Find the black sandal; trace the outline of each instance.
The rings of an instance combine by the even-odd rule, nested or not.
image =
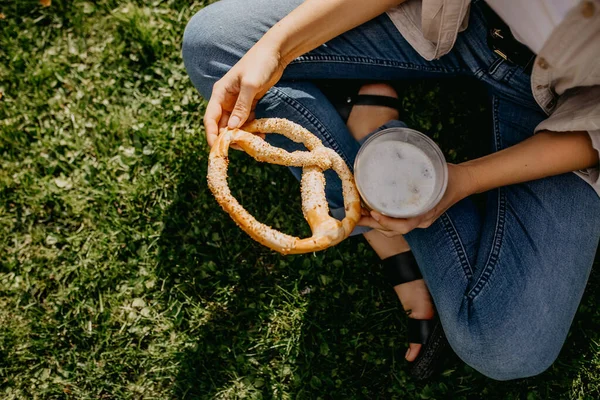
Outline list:
[[[442,367],[442,363],[449,348],[448,343],[437,315],[431,320],[417,320],[409,317],[407,324],[407,334],[409,343],[420,343],[422,346],[418,356],[411,364],[410,373],[416,380],[423,380],[429,378]],[[327,81],[316,83],[336,109],[346,123],[354,105],[384,106],[397,110],[401,113],[402,103],[400,98],[378,95],[362,95],[358,94],[361,87],[368,82],[358,81]],[[386,278],[392,287],[400,284],[423,279],[413,254],[409,251],[382,260],[383,270]],[[385,82],[391,85],[398,94],[400,88],[392,82]]]
[[[400,112],[401,108],[402,102],[399,98],[379,95],[364,95],[358,94],[360,88],[366,84],[375,82],[356,81],[350,80],[340,80],[338,81],[332,80],[330,81],[323,81],[315,82],[334,106],[344,122],[348,122],[347,121],[354,105],[367,105],[388,107],[396,110]],[[399,94],[399,87],[393,82],[384,82],[393,87],[395,91]]]
[[[401,107],[401,101],[399,98],[387,96],[377,95],[356,94],[354,95],[350,95],[345,98],[345,104],[335,106],[345,122],[348,118],[353,107],[357,105],[364,105],[388,107],[400,111]]]
[[[410,372],[413,377],[418,380],[423,380],[428,378],[441,368],[446,352],[449,347],[448,343],[439,320],[437,316],[429,320],[420,320],[409,318],[407,324],[407,334],[409,343],[416,343],[423,344],[418,356],[411,364]],[[411,251],[398,254],[382,260],[383,272],[389,284],[393,287],[405,283],[423,279],[416,261]]]

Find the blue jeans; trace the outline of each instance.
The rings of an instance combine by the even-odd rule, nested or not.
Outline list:
[[[561,175],[489,191],[486,212],[482,217],[470,199],[459,202],[427,229],[418,229],[406,235],[432,296],[450,344],[459,357],[481,373],[498,380],[522,378],[541,373],[554,362],[564,342],[586,285],[600,237],[600,201],[593,189],[573,173]],[[438,60],[426,61],[404,40],[385,14],[338,37],[293,61],[286,70],[282,80],[258,103],[256,117],[280,117],[290,119],[308,128],[352,166],[359,147],[333,106],[311,80],[320,79],[365,79],[381,81],[449,76],[471,76],[485,83],[489,89],[493,115],[493,152],[518,143],[531,136],[535,126],[546,117],[532,96],[529,77],[522,68],[505,61],[489,50],[486,44],[486,22],[476,0],[472,7],[469,28],[460,34],[452,52]],[[186,29],[183,45],[183,56],[190,78],[203,97],[210,98],[213,84],[225,74],[268,29],[302,2],[297,0],[223,0],[205,8],[193,17]],[[339,179],[328,174],[327,194],[332,210],[342,206]],[[270,139],[290,151],[299,147],[277,135],[269,135]]]

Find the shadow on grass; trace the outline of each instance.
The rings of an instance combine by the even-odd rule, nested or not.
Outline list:
[[[163,290],[183,343],[177,358],[179,373],[174,379],[174,395],[178,398],[244,397],[349,398],[546,398],[561,395],[577,380],[593,379],[598,373],[597,351],[591,343],[599,339],[600,321],[597,298],[600,282],[598,274],[593,275],[565,348],[556,364],[540,377],[506,383],[493,382],[454,359],[450,361],[444,374],[428,383],[416,383],[409,378],[403,356],[405,349],[405,318],[396,299],[381,277],[374,254],[362,239],[352,238],[331,249],[311,255],[282,257],[254,243],[219,208],[206,186],[206,155],[203,149],[191,149],[180,157],[180,178],[176,198],[165,215],[164,230],[159,243],[161,251],[160,274],[164,282]],[[464,84],[446,83],[412,84],[404,95],[407,123],[438,138],[449,159],[457,162],[483,153],[481,143],[464,140],[471,134],[480,131],[482,124],[489,124],[484,93],[477,89],[465,89]],[[298,235],[309,234],[301,216],[298,184],[284,168],[258,164],[241,154],[232,154],[230,168],[231,191],[253,215],[278,229]],[[444,131],[461,132],[456,137],[439,136]],[[456,96],[442,95],[440,87]],[[585,387],[598,389],[592,381]]]
[[[190,157],[183,162],[187,167],[178,187],[178,196],[170,208],[161,240],[161,274],[165,282],[164,290],[177,315],[178,331],[188,339],[186,349],[179,355],[180,371],[176,384],[176,397],[203,398],[220,394],[226,397],[236,397],[265,391],[271,395],[314,390],[331,393],[349,380],[358,380],[360,387],[368,388],[376,376],[389,378],[391,373],[373,369],[378,363],[393,358],[389,351],[402,350],[402,336],[390,333],[402,330],[397,304],[389,293],[384,293],[378,276],[370,272],[375,260],[361,239],[352,239],[337,248],[315,255],[282,257],[257,245],[235,226],[215,203],[205,184],[205,160]],[[285,177],[283,182],[272,189],[237,180],[235,175],[253,164],[242,155],[232,155],[232,190],[243,189],[246,198],[257,199],[248,205],[240,195],[242,203],[260,218],[284,230],[302,234],[295,226],[302,224],[299,200],[299,186],[287,173],[268,166],[263,182]],[[294,199],[280,214],[288,217],[280,221],[265,214],[266,204],[282,203]],[[378,330],[385,332],[384,338],[397,337],[395,346],[375,338]],[[374,341],[378,343],[372,350],[369,343]],[[355,392],[354,383],[350,387],[350,393]],[[245,176],[254,174],[246,169]]]

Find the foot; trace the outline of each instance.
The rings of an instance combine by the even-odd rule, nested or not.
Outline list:
[[[352,109],[348,119],[347,125],[351,133],[356,140],[360,140],[382,125],[399,117],[398,111],[388,107],[367,105],[356,105]],[[416,319],[431,319],[434,315],[434,308],[425,283],[422,279],[395,286],[394,289],[408,317]],[[363,235],[381,259],[410,250],[408,243],[401,237],[389,238],[374,230]],[[397,92],[390,86],[383,83],[365,85],[359,90],[359,94],[388,96],[398,98]],[[404,357],[409,361],[414,361],[421,350],[421,344],[411,343]]]
[[[434,315],[434,307],[426,285],[423,279],[419,279],[414,281],[395,286],[394,289],[408,317],[421,320],[433,319]],[[364,236],[381,259],[382,259],[411,250],[405,239],[401,236],[397,236],[392,238],[387,237],[377,231],[373,230],[364,234]],[[414,361],[420,353],[422,345],[417,343],[410,343],[405,356],[406,360],[410,362]]]

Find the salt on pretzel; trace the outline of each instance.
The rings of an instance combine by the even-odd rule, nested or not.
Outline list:
[[[346,164],[336,152],[324,146],[320,140],[306,129],[286,119],[260,119],[247,124],[241,129],[222,129],[210,152],[208,168],[208,184],[217,201],[239,226],[255,240],[268,247],[282,254],[298,254],[321,250],[337,244],[349,236],[361,216],[360,198],[354,182],[353,176]],[[302,211],[312,231],[312,237],[302,239],[282,233],[259,222],[243,208],[232,195],[227,183],[228,151],[231,144],[236,144],[258,161],[287,166],[303,167],[301,185]],[[325,194],[325,180],[323,171],[331,168],[341,177],[345,211],[345,219],[339,221],[331,217]],[[309,151],[296,151],[291,153],[270,145],[254,133],[279,133],[296,142],[304,144]]]

